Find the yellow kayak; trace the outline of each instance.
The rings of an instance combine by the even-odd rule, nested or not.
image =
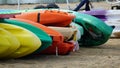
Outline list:
[[[19,40],[20,44],[20,48],[17,49],[14,53],[10,54],[7,58],[17,58],[25,56],[30,54],[37,50],[41,45],[41,41],[40,40],[35,34],[28,30],[22,27],[10,24],[2,23],[0,23],[0,27],[5,29],[11,33]]]
[[[6,56],[7,56],[12,53],[20,47],[20,43],[16,37],[11,34],[11,33],[6,30],[2,28],[0,28],[0,58],[2,58]]]

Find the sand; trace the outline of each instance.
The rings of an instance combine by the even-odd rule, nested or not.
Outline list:
[[[109,39],[108,42],[107,42],[104,44],[96,47],[86,48],[81,47],[79,50],[80,51],[70,53],[69,55],[61,55],[57,56],[53,55],[42,55],[26,58],[17,59],[3,60],[5,61],[1,60],[0,61],[0,68],[120,68],[120,39]],[[94,2],[93,5],[94,5],[94,9],[110,9],[110,5],[105,2]],[[1,5],[0,8],[7,9],[15,9],[18,7],[15,5]],[[33,4],[29,5],[21,5],[21,9],[30,9],[34,7],[39,4]],[[66,4],[58,4],[62,9],[67,8]],[[72,7],[75,7],[73,6],[79,3],[74,3],[69,5]],[[44,5],[46,5],[45,3]]]
[[[18,59],[14,59],[2,61],[0,61],[0,68],[119,68],[120,66],[120,52],[119,54],[120,50],[120,39],[110,39],[108,42],[102,45],[97,47],[87,48],[80,48],[80,50],[76,52],[73,52],[68,55],[64,55],[60,56],[62,55],[57,56],[53,55],[43,55],[35,56],[30,58]]]

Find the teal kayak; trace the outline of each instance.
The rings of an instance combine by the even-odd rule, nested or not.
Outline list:
[[[104,44],[106,41],[107,43],[107,41],[110,37],[112,33],[113,29],[113,28],[104,23],[103,21],[97,18],[96,17],[81,13],[73,11],[67,10],[63,10],[63,11],[71,13],[75,15],[76,17],[74,20],[74,22],[80,25],[84,28],[84,34],[80,40],[79,41],[80,46],[85,46],[89,47],[92,46],[96,46]]]
[[[20,13],[22,12],[18,10],[8,9],[0,9],[0,14],[11,14]]]

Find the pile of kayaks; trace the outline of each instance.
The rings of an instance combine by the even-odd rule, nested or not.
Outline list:
[[[4,59],[13,58],[18,58],[23,57],[29,55],[35,55],[48,54],[65,55],[70,53],[70,52],[79,50],[79,46],[88,47],[101,45],[105,43],[109,38],[111,35],[113,28],[104,23],[103,21],[95,17],[85,14],[73,11],[68,10],[48,9],[21,10],[9,10],[2,9],[4,10],[0,10],[0,57],[1,59],[6,58]]]

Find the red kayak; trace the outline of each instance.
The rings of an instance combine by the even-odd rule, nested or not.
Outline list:
[[[61,42],[58,43],[58,42],[56,43],[56,42],[53,42],[52,46],[51,46],[45,50],[42,51],[41,54],[56,54],[56,47],[59,49],[57,50],[59,55],[65,55],[68,54],[73,51],[74,48],[74,44],[70,42],[62,42],[62,43]],[[57,45],[57,46],[56,46]]]
[[[15,16],[16,15],[21,13],[15,13],[13,14],[0,14],[0,18],[14,18]]]

